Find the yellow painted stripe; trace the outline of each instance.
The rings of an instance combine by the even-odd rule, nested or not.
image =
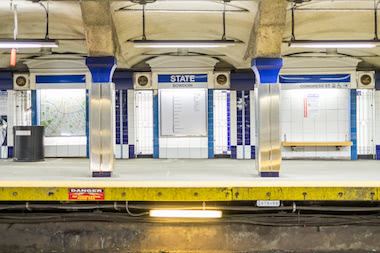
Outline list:
[[[338,201],[376,201],[379,199],[378,194],[380,188],[370,187],[237,187],[215,188],[183,188],[177,187],[163,188],[141,187],[116,187],[114,188],[105,188],[105,201],[204,201],[237,201],[272,200],[295,201],[299,200],[318,201],[327,201],[331,200]],[[0,201],[69,201],[69,188],[65,187],[52,187],[2,187],[0,190]]]

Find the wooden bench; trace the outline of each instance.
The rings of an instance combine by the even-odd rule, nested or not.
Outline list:
[[[296,147],[336,147],[337,150],[340,150],[341,147],[349,146],[353,146],[353,142],[351,141],[348,141],[344,142],[282,142],[282,146],[287,147],[291,147],[293,151],[295,148]]]

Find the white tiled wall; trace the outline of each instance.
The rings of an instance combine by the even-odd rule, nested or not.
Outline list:
[[[135,101],[134,96],[135,91],[133,90],[128,90],[127,95],[128,93],[128,99],[127,97],[128,104],[127,108],[128,112],[128,144],[136,145],[135,144],[135,130],[134,126],[135,118]]]
[[[13,146],[13,126],[24,126],[31,125],[31,91],[8,91],[8,137],[7,142],[8,140],[8,146]]]
[[[376,90],[378,91],[375,91],[375,119],[376,117],[375,124],[375,143],[376,145],[380,145],[380,90]]]
[[[254,90],[251,90],[250,93],[250,119],[251,125],[250,123],[251,131],[251,146],[255,146],[256,144],[256,132],[255,115],[255,95]]]
[[[296,89],[292,90],[281,90],[281,107],[282,141],[291,142],[335,142],[350,141],[350,125],[349,121],[350,111],[350,90],[346,89]],[[350,147],[344,147],[337,151],[335,147],[299,147],[293,150],[289,147],[283,147],[282,154],[283,158],[350,158]],[[319,113],[305,117],[304,112],[304,98],[311,94],[315,94],[319,95]]]
[[[159,137],[159,148],[160,146],[159,152],[160,158],[208,158],[208,137]]]
[[[136,155],[142,154],[147,155],[153,154],[153,91],[149,90],[145,91],[135,91],[135,115],[134,119],[135,119]]]
[[[44,139],[45,153],[45,157],[86,157],[86,144],[87,140],[86,136],[71,137],[65,136],[67,137],[45,137]]]
[[[374,140],[374,136],[375,132],[374,130],[375,124],[375,116],[374,99],[375,91],[371,89],[358,89],[357,92],[357,147],[358,155],[375,155],[376,151]]]
[[[217,154],[231,154],[228,146],[228,129],[227,106],[227,97],[230,91],[224,90],[213,90],[214,95],[213,99],[214,99],[213,115],[214,123],[214,152],[217,156]]]
[[[115,158],[119,159],[121,158],[125,159],[129,158],[129,145],[127,144],[117,144],[116,146],[115,144],[115,149],[114,154],[115,152]]]
[[[7,141],[6,145],[0,147],[0,158],[7,158],[11,156],[11,154],[8,154],[8,147],[13,147],[13,126],[22,126],[31,125],[31,91],[7,91],[7,97],[4,102],[6,103],[6,108],[2,108],[6,111],[7,120],[6,125]]]

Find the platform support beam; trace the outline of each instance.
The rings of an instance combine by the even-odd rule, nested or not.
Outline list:
[[[281,154],[280,101],[280,86],[278,83],[278,75],[283,63],[282,58],[274,59],[268,59],[256,59],[252,61],[252,69],[254,70],[256,77],[255,102],[256,132],[256,167],[262,177],[278,177],[281,166]]]
[[[90,168],[93,177],[110,177],[114,167],[114,144],[115,140],[114,125],[115,89],[111,79],[116,68],[116,59],[113,57],[86,57],[86,63],[92,75],[92,82],[89,93],[90,95],[89,101],[90,121]]]
[[[280,125],[280,87],[278,83],[278,78],[279,72],[283,64],[281,57],[281,48],[283,36],[283,32],[286,24],[286,17],[288,2],[287,0],[260,0],[254,24],[251,33],[244,59],[253,59],[251,65],[256,77],[255,98],[256,140],[256,166],[261,176],[272,177],[278,177],[281,166],[281,148]]]

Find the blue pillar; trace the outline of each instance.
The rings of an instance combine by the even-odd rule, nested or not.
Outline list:
[[[86,60],[86,64],[90,71],[92,76],[92,83],[111,83],[112,81],[113,74],[116,68],[116,58],[114,57],[87,57]]]
[[[90,146],[89,147],[90,143],[89,128],[89,92],[86,88],[86,157],[89,158],[90,156],[89,150]]]
[[[252,68],[256,75],[257,85],[255,92],[257,92],[255,103],[256,107],[256,132],[257,134],[255,151],[256,159],[256,167],[258,170],[261,177],[278,177],[281,166],[281,147],[280,124],[280,109],[279,105],[280,99],[280,88],[278,81],[279,72],[283,65],[283,60],[281,59],[258,58],[252,61]]]
[[[153,94],[153,158],[159,158],[159,105],[158,94]]]
[[[350,92],[350,125],[351,141],[353,142],[353,146],[351,146],[351,160],[356,160],[358,159],[357,152],[357,98],[356,89],[351,89]]]
[[[32,124],[33,126],[38,125],[38,116],[37,111],[38,113],[37,104],[37,92],[36,90],[32,90],[31,93],[31,114]]]
[[[214,158],[214,130],[213,111],[213,91],[212,89],[208,89],[208,157],[209,159]]]
[[[116,59],[113,57],[88,57],[86,60],[86,64],[90,71],[92,76],[92,81],[89,92],[90,93],[89,102],[90,106],[89,109],[89,122],[90,130],[89,134],[90,138],[90,167],[93,177],[110,177],[114,166],[114,112],[114,94],[115,90],[112,81],[113,74],[116,68]]]
[[[278,83],[278,79],[279,73],[283,65],[283,61],[282,58],[273,59],[265,58],[260,58],[252,60],[252,68],[255,73],[257,80],[257,84],[270,83]]]

